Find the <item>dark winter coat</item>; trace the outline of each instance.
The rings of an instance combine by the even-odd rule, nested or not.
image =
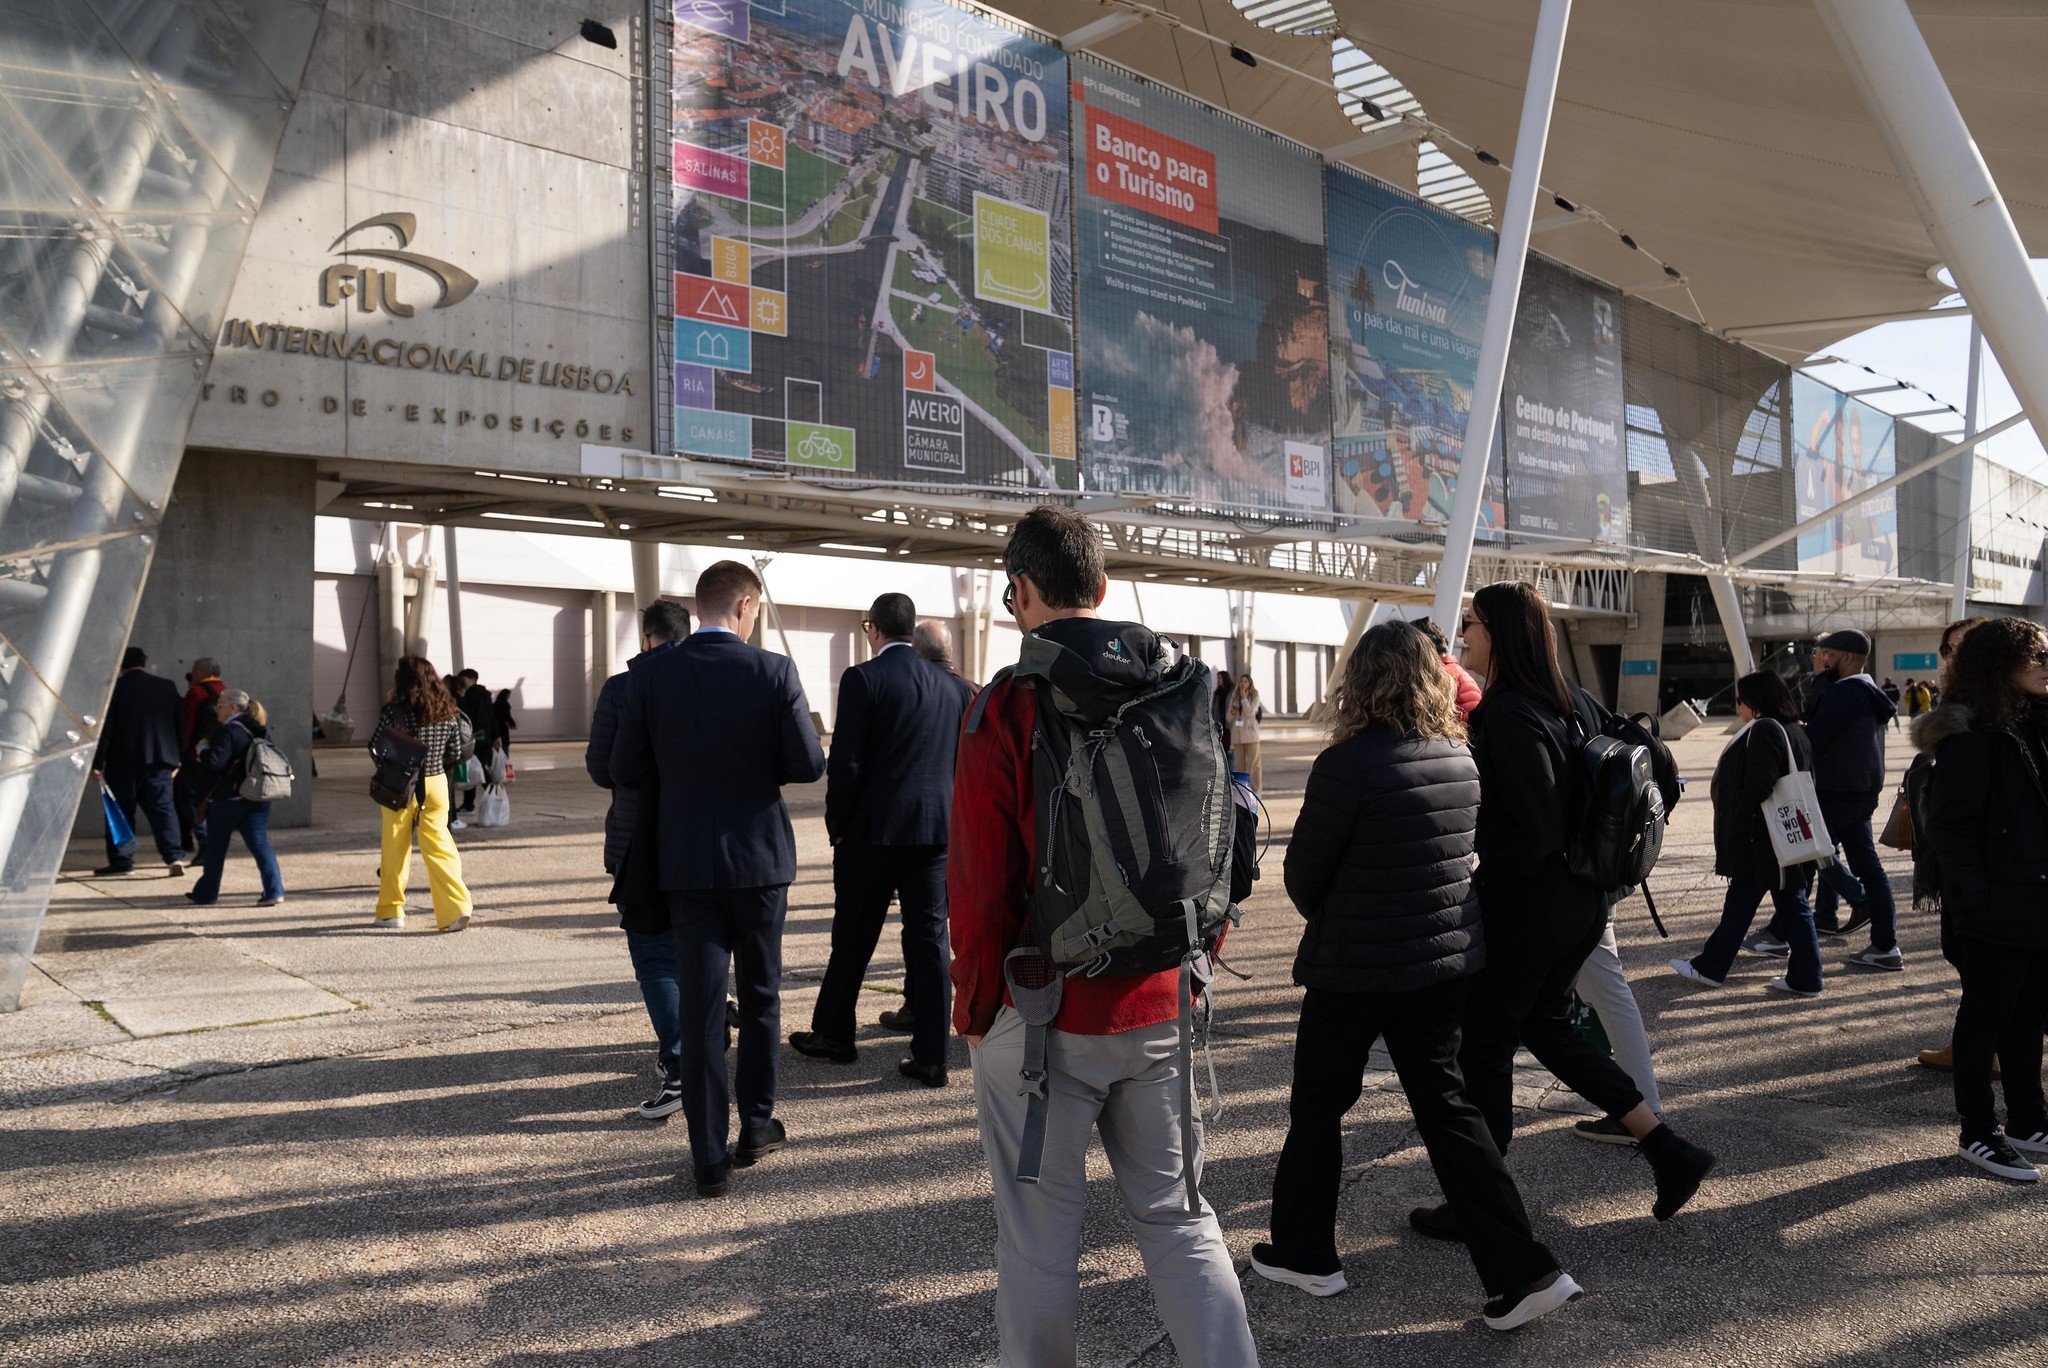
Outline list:
[[[1940,861],[1934,836],[1934,785],[1937,749],[1944,740],[1969,729],[1969,710],[1950,705],[1916,716],[1909,726],[1909,735],[1917,753],[1904,778],[1905,795],[1913,834],[1913,903],[1916,909],[1939,908],[1941,893]]]
[[[616,874],[623,867],[626,850],[635,829],[640,794],[637,786],[615,785],[610,773],[611,757],[629,674],[622,672],[607,679],[601,689],[592,720],[585,756],[586,772],[593,782],[611,793],[611,801],[606,813],[603,865],[606,872]],[[668,650],[679,643],[668,642],[655,645],[654,651]]]
[[[1566,852],[1583,794],[1583,772],[1565,720],[1546,704],[1507,687],[1488,690],[1469,718],[1473,752],[1480,772],[1483,800],[1477,824],[1476,847],[1480,863],[1476,878],[1484,901],[1490,894],[1507,902],[1528,893],[1572,899],[1584,896],[1606,903],[1607,895],[1570,875],[1566,867]],[[1605,725],[1607,710],[1582,690],[1574,689],[1577,705],[1589,731]]]
[[[1296,984],[1334,992],[1383,993],[1414,991],[1475,973],[1484,963],[1484,941],[1472,878],[1480,790],[1479,771],[1466,745],[1444,738],[1413,739],[1379,725],[1323,750],[1313,765],[1284,864],[1285,887],[1307,926],[1293,967]]]
[[[2022,731],[2048,725],[2040,709],[2005,725],[1971,715],[1969,710],[1950,703],[1939,711],[1950,714],[1950,733],[1939,742],[1934,780],[1933,833],[1943,886],[1943,910],[1958,933],[1991,943],[2033,950],[2048,950],[2048,786]]]
[[[1816,789],[1821,793],[1876,795],[1885,787],[1885,731],[1898,710],[1869,677],[1861,674],[1838,680],[1819,690],[1807,712],[1806,721],[1813,752],[1813,769]]]
[[[1774,785],[1790,771],[1783,735],[1788,738],[1797,769],[1811,771],[1812,746],[1800,724],[1760,718],[1725,749],[1715,769],[1711,786],[1716,875],[1780,889],[1804,881],[1806,865],[1783,871],[1778,864],[1762,807]]]

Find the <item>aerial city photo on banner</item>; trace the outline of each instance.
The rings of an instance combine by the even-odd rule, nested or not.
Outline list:
[[[781,464],[818,473],[1002,487],[1075,488],[1067,60],[1057,48],[938,0],[795,0],[767,7],[737,0],[677,0],[673,99],[675,447],[690,454]]]

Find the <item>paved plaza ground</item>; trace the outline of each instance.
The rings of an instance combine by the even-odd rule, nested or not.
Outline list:
[[[259,911],[253,865],[238,852],[219,906],[197,909],[161,874],[95,880],[98,849],[79,844],[53,901],[22,1012],[0,1019],[0,1364],[560,1363],[969,1365],[992,1362],[993,1226],[964,1045],[955,1041],[953,1086],[930,1092],[896,1076],[905,1041],[871,1024],[901,983],[892,930],[872,971],[858,1064],[838,1067],[783,1052],[782,1110],[794,1142],[711,1203],[693,1197],[682,1126],[629,1115],[654,1078],[649,1033],[598,866],[603,795],[583,779],[577,746],[521,748],[512,827],[460,834],[466,872],[487,920],[466,935],[373,932],[376,815],[356,756],[323,755],[317,827],[277,834],[290,899]],[[1654,1039],[1670,1117],[1721,1155],[1721,1167],[1678,1220],[1652,1222],[1648,1168],[1630,1152],[1572,1138],[1575,1101],[1530,1065],[1511,1163],[1539,1227],[1590,1295],[1525,1333],[1503,1339],[1478,1322],[1479,1286],[1462,1252],[1407,1235],[1403,1217],[1435,1187],[1402,1099],[1379,1073],[1350,1117],[1339,1239],[1353,1290],[1323,1302],[1246,1275],[1251,1320],[1267,1365],[2048,1363],[2048,1189],[2004,1185],[1956,1161],[1948,1079],[1910,1064],[1917,1048],[1944,1040],[1958,993],[1927,916],[1902,915],[1905,974],[1857,975],[1831,942],[1826,997],[1810,1004],[1766,997],[1773,962],[1746,960],[1718,992],[1677,980],[1664,961],[1698,950],[1718,911],[1704,782],[1724,733],[1718,722],[1677,747],[1692,782],[1653,886],[1673,940],[1659,941],[1638,897],[1617,909],[1622,948]],[[1313,745],[1269,746],[1275,841],[1231,959],[1254,980],[1224,983],[1215,1054],[1228,1112],[1211,1130],[1207,1189],[1241,1269],[1266,1226],[1270,1182],[1284,1127],[1297,992],[1288,975],[1301,924],[1279,889],[1280,863]],[[1082,1361],[1110,1366],[1175,1363],[1098,1148],[1083,1258]],[[793,793],[803,866],[788,922],[784,1030],[805,1027],[828,951],[831,894],[819,786]]]

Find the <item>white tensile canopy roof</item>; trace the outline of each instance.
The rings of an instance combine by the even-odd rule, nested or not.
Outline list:
[[[1861,329],[1862,324],[1825,322],[1931,307],[1953,288],[1930,277],[1938,256],[1838,51],[1809,0],[1579,0],[1574,4],[1543,176],[1545,187],[1607,221],[1575,223],[1538,234],[1535,250],[1720,331],[1816,319],[1815,327],[1747,336],[1748,343],[1794,361]],[[1537,10],[1536,0],[1331,0],[1341,35],[1381,63],[1417,97],[1430,118],[1470,145],[1511,163]],[[1157,16],[1085,45],[1089,50],[1321,150],[1358,138],[1329,88],[1279,66],[1330,79],[1332,37],[1286,37],[1260,29],[1225,0],[1161,0],[1151,8],[1188,26],[1178,33]],[[2048,14],[2038,0],[1914,0],[1913,11],[2031,253],[2048,253]],[[1122,8],[1083,0],[1003,0],[992,7],[1056,35],[1070,34]],[[1376,150],[1351,161],[1384,179],[1414,188],[1413,145]],[[1499,205],[1508,175],[1452,144],[1443,145]],[[1621,231],[1685,275],[1684,286],[1619,240]],[[1250,68],[1192,29],[1214,34],[1263,60]]]

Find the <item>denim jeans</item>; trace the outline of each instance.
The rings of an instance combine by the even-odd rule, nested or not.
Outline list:
[[[1822,926],[1837,925],[1837,896],[1855,907],[1867,907],[1872,914],[1870,948],[1881,951],[1896,948],[1896,911],[1890,883],[1877,850],[1871,825],[1879,794],[1818,793],[1822,817],[1843,858],[1821,869],[1813,910],[1815,923]],[[1771,933],[1787,940],[1791,924],[1774,917]]]
[[[650,933],[626,928],[625,933],[634,970],[658,1044],[661,1066],[666,1077],[673,1079],[679,1075],[681,1046],[680,996],[673,930]]]
[[[1725,979],[1762,900],[1768,895],[1773,901],[1775,910],[1769,933],[1787,942],[1791,950],[1787,979],[1789,986],[1800,991],[1819,991],[1823,985],[1818,940],[1813,914],[1807,903],[1803,883],[1788,889],[1774,889],[1754,880],[1739,878],[1730,880],[1720,922],[1692,963],[1699,972],[1716,981]]]
[[[280,898],[285,893],[280,869],[266,832],[270,803],[253,803],[236,796],[213,801],[208,808],[202,872],[192,891],[192,901],[206,906],[217,900],[230,841],[238,831],[255,861],[260,875],[263,898]]]

